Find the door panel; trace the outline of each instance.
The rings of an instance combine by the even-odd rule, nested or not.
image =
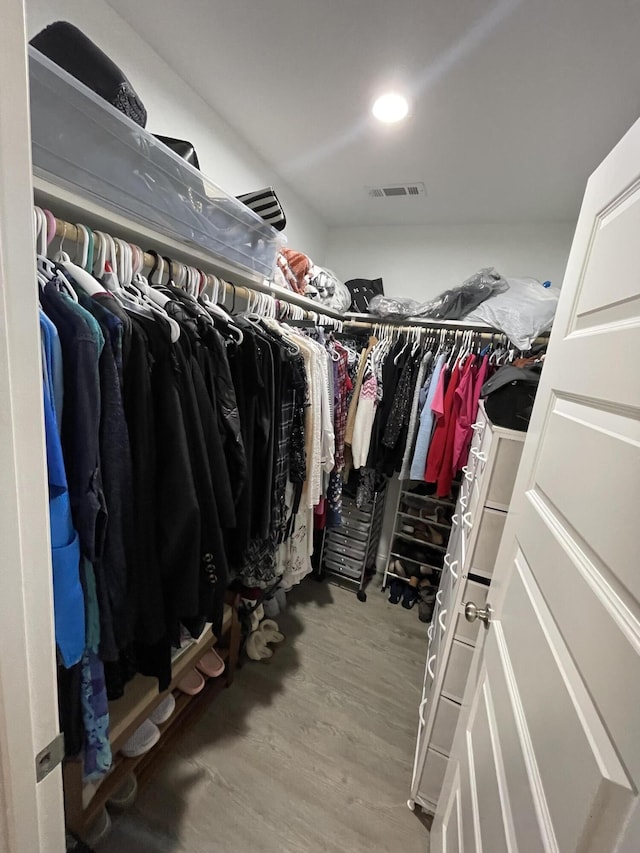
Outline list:
[[[443,789],[442,804],[449,803],[454,779],[459,792],[466,851],[469,825],[485,853],[506,849],[535,853],[540,850],[568,853],[629,853],[640,849],[640,743],[637,710],[640,705],[640,575],[638,571],[638,525],[640,517],[640,203],[640,125],[638,121],[589,180],[571,252],[556,318],[489,595],[493,611],[490,629],[480,631]],[[432,850],[439,851],[454,814],[438,806],[432,832]]]
[[[553,517],[537,495],[530,494],[523,513],[522,546],[537,567],[536,580],[555,622],[559,623],[567,612],[573,611],[578,617],[562,623],[564,641],[570,645],[573,660],[589,690],[595,704],[606,721],[610,735],[634,777],[640,772],[640,743],[637,726],[629,725],[628,707],[640,707],[640,665],[638,657],[640,642],[634,622],[621,600],[589,559],[567,535],[561,526],[551,527]],[[625,673],[623,691],[621,695],[620,673]],[[549,516],[549,524],[545,523],[544,514]]]
[[[496,729],[499,735],[504,765],[505,784],[511,798],[517,801],[517,808],[511,808],[511,815],[514,837],[527,839],[526,853],[541,853],[550,847],[543,841],[551,835],[545,828],[550,823],[545,805],[535,798],[534,792],[538,787],[538,772],[531,749],[531,740],[521,712],[522,706],[512,675],[513,671],[501,630],[487,637],[485,652],[489,664],[496,674],[491,683],[491,690],[496,718]]]
[[[594,325],[593,314],[607,314],[607,320],[612,320],[611,309],[619,305],[623,316],[640,294],[640,243],[637,238],[640,231],[640,191],[637,184],[617,199],[598,218],[583,277],[578,310],[574,326],[583,328]],[[613,273],[616,277],[616,288],[609,287]],[[625,253],[620,253],[621,244],[625,246]]]
[[[554,507],[554,513],[572,538],[578,537],[590,546],[605,565],[619,563],[618,576],[632,594],[636,605],[640,594],[640,575],[637,570],[638,536],[637,525],[640,502],[640,421],[574,401],[555,399],[540,452],[534,489],[542,492]],[[588,491],[586,500],[575,500],[575,484],[584,481]],[[625,483],[625,500],[614,507],[611,501],[621,483]],[[579,453],[566,454],[569,446],[580,448]],[[597,493],[589,488],[590,483],[598,483]]]
[[[560,850],[574,850],[599,803],[606,799],[619,808],[622,817],[632,801],[631,787],[611,741],[585,688],[569,652],[538,589],[523,554],[518,553],[505,604],[505,615],[501,623],[522,708],[553,827]],[[570,756],[569,762],[560,757]]]
[[[487,679],[481,674],[482,689],[478,693],[479,699],[469,735],[468,747],[473,753],[473,763],[475,776],[471,781],[478,804],[478,810],[480,834],[480,849],[498,853],[508,853],[508,846],[506,834],[502,819],[503,811],[501,803],[504,773],[496,733],[492,731],[490,719],[493,715],[490,709],[491,701]]]

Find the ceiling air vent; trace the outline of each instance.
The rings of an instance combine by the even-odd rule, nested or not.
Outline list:
[[[426,189],[423,182],[413,182],[408,184],[396,185],[391,185],[379,187],[366,187],[366,191],[370,197],[375,198],[408,197],[426,196]]]

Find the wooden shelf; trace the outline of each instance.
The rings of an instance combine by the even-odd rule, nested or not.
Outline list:
[[[110,738],[114,755],[119,750],[133,732],[152,712],[167,695],[168,691],[158,692],[158,679],[138,674],[126,685],[123,697],[109,703],[110,725]],[[168,690],[174,690],[181,679],[209,649],[215,646],[217,640],[208,622],[199,638],[184,649],[172,664],[172,679]],[[225,605],[222,629],[222,637],[226,634],[230,627],[232,618],[232,607]]]
[[[211,630],[211,624],[207,624],[200,637],[185,648],[172,662],[172,677],[169,690],[159,693],[157,679],[138,675],[126,685],[123,697],[109,704],[110,718],[110,737],[113,755],[113,767],[101,781],[87,805],[83,803],[82,759],[65,760],[63,767],[66,823],[69,828],[81,835],[98,816],[107,802],[128,775],[135,772],[139,785],[151,778],[158,759],[165,751],[167,746],[179,738],[188,722],[205,709],[221,690],[232,683],[238,659],[241,633],[237,612],[237,595],[229,593],[224,610],[221,636],[218,640]],[[175,694],[176,706],[170,719],[158,726],[161,736],[157,744],[146,753],[133,759],[120,754],[121,747],[136,729],[166,697],[171,690]],[[176,687],[183,676],[213,646],[225,663],[226,669],[219,677],[206,679],[204,688],[194,696],[181,693]]]

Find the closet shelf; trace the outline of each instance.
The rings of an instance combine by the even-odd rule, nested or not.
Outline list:
[[[456,504],[453,499],[444,499],[429,495],[424,495],[408,490],[401,490],[401,498],[407,497],[419,499],[422,502],[428,502],[440,505],[452,507]],[[453,488],[460,485],[455,482],[452,485]]]
[[[428,540],[423,540],[415,537],[403,532],[395,531],[393,536],[404,540],[412,544],[420,546],[427,546],[445,554],[446,552],[446,547],[441,545],[436,544]]]
[[[400,560],[403,560],[421,566],[425,567],[431,571],[442,572],[443,568],[441,567],[437,567],[427,563],[421,562],[412,558],[407,557],[394,551],[390,551],[390,556]],[[392,574],[389,570],[386,575],[390,575]]]
[[[105,804],[129,774],[135,773],[139,785],[146,782],[156,763],[159,754],[167,749],[169,742],[174,739],[186,717],[193,709],[193,697],[175,691],[176,706],[170,720],[158,725],[161,736],[159,740],[151,750],[137,757],[129,758],[120,754],[115,756],[112,769],[100,785],[98,792],[84,810],[85,825],[90,825],[98,816]],[[212,699],[226,687],[225,678],[209,679],[201,694],[208,693],[208,698]]]
[[[67,826],[82,836],[87,827],[97,818],[105,804],[129,774],[134,773],[141,787],[153,774],[158,763],[166,753],[169,745],[180,737],[188,725],[200,715],[223,689],[232,683],[238,660],[241,632],[237,612],[238,596],[229,592],[225,607],[220,638],[216,638],[209,623],[199,638],[186,648],[172,664],[172,680],[168,691],[159,694],[156,679],[137,676],[126,686],[124,697],[110,703],[110,737],[113,754],[113,767],[95,788],[88,802],[84,799],[85,789],[82,779],[82,760],[68,758],[63,765],[65,784],[65,813]],[[157,744],[145,754],[134,758],[126,758],[119,751],[129,736],[167,695],[169,691],[174,693],[176,706],[169,720],[158,726],[162,735]],[[176,686],[185,673],[213,645],[225,663],[225,670],[219,677],[207,679],[203,690],[194,696],[181,693]]]
[[[398,574],[391,571],[388,571],[386,576],[392,578],[408,583],[410,580],[410,578]],[[421,578],[423,580],[428,580],[429,575],[426,575]],[[428,567],[440,573],[441,569],[436,569],[433,567]]]
[[[284,240],[280,234],[246,206],[227,193],[126,116],[33,48],[29,48],[30,96],[33,170],[36,176],[61,188],[77,192],[111,211],[152,228],[229,263],[268,278],[272,277],[277,253]]]
[[[449,531],[451,528],[451,523],[444,523],[435,521],[428,518],[412,515],[406,512],[398,511],[396,516],[404,518],[416,523],[420,523],[439,528]]]
[[[137,674],[126,686],[123,697],[109,703],[110,723],[110,738],[114,754],[119,750],[131,734],[151,712],[156,705],[163,699],[166,693],[158,693],[158,679]],[[173,690],[184,675],[202,656],[207,650],[215,645],[217,641],[215,636],[211,631],[211,624],[207,624],[203,632],[197,640],[185,648],[172,664],[172,679],[169,690]],[[222,636],[230,629],[232,617],[232,607],[226,604],[223,619]],[[228,650],[222,650],[218,653],[224,658]]]

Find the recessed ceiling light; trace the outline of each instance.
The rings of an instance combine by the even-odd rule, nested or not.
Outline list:
[[[402,120],[408,115],[409,107],[407,100],[404,96],[396,93],[388,93],[377,98],[372,107],[372,112],[375,118],[384,123],[394,123]]]

